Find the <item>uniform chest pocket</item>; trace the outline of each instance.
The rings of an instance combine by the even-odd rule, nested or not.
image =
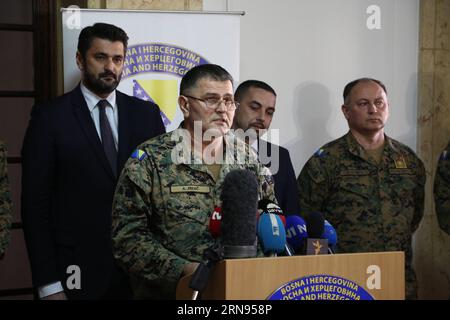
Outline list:
[[[417,186],[417,178],[414,171],[410,169],[395,169],[391,168],[389,171],[390,182],[392,195],[396,195],[399,200],[404,203],[407,202],[411,202],[414,198],[414,192]]]
[[[339,175],[339,192],[343,198],[356,199],[360,199],[363,201],[369,199],[371,191],[370,172],[369,170],[342,170]]]
[[[213,211],[214,207],[212,199],[212,191],[209,185],[190,185],[172,185],[164,187],[167,198],[166,207],[167,205],[166,225],[172,227],[175,225],[179,225],[195,223],[205,224],[208,218],[208,213]]]
[[[416,210],[416,198],[420,196],[416,190],[418,184],[418,180],[414,170],[407,168],[390,168],[389,173],[390,191],[392,196],[391,201],[392,206],[391,215],[399,226],[403,226],[404,230],[409,230],[413,218]]]
[[[339,175],[339,179],[335,191],[330,202],[330,207],[334,215],[339,216],[342,221],[351,225],[357,225],[366,219],[367,214],[371,201],[371,196],[369,188],[370,182],[369,172],[360,170],[358,171],[354,170],[349,172],[341,172]]]

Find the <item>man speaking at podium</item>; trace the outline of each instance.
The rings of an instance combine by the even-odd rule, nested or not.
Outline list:
[[[221,207],[220,198],[223,181],[228,172],[234,169],[247,169],[254,173],[259,182],[258,197],[274,200],[273,180],[268,170],[257,161],[257,156],[244,141],[238,140],[230,130],[238,103],[234,101],[232,76],[224,69],[218,65],[207,64],[194,67],[182,78],[178,100],[184,119],[179,128],[141,144],[126,164],[118,183],[113,204],[113,224],[112,229],[114,254],[120,265],[129,273],[136,298],[167,299],[174,299],[176,286],[181,276],[192,273],[202,258],[204,251],[215,243],[208,228],[209,216],[213,213],[215,206]]]
[[[348,123],[350,130],[346,135],[323,146],[306,163],[298,178],[299,198],[301,210],[322,212],[330,223],[334,225],[340,238],[339,253],[359,252],[404,251],[406,266],[406,298],[415,298],[417,294],[416,279],[412,266],[412,249],[411,244],[412,234],[416,230],[423,215],[425,172],[422,162],[410,148],[384,134],[384,127],[389,114],[389,106],[385,85],[376,79],[363,78],[347,83],[343,93],[344,101],[342,111]]]

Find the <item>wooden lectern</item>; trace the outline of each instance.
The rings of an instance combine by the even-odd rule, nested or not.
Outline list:
[[[291,299],[295,294],[299,297],[301,292],[304,299],[328,297],[332,299],[336,296],[332,293],[344,292],[338,286],[344,284],[348,286],[349,281],[367,293],[376,300],[403,300],[405,296],[404,252],[378,252],[374,253],[340,254],[330,255],[280,257],[272,258],[230,259],[219,262],[212,271],[209,280],[208,285],[202,295],[203,300],[211,299],[230,300],[266,300],[276,291],[283,292],[284,299]],[[182,278],[178,284],[176,298],[190,300],[192,296],[192,291],[189,287],[190,275]],[[315,295],[311,292],[323,287],[329,295]],[[302,285],[308,284],[310,288],[306,289]]]

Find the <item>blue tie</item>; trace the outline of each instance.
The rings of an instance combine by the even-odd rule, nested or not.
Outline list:
[[[99,109],[100,129],[101,137],[103,146],[105,153],[115,177],[117,176],[117,153],[111,128],[107,117],[105,108],[111,105],[109,103],[107,100],[100,100],[97,105]]]

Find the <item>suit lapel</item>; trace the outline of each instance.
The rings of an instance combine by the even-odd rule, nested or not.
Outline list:
[[[74,90],[71,99],[74,112],[75,116],[79,123],[81,128],[94,151],[101,164],[111,177],[113,179],[115,179],[113,173],[111,169],[108,161],[106,157],[99,137],[85,100],[81,92],[80,86],[77,86]]]
[[[118,159],[118,173],[123,169],[125,163],[129,157],[132,150],[130,150],[130,122],[129,117],[130,107],[127,103],[127,97],[122,93],[116,90],[116,98],[118,109],[119,122],[118,127],[119,142]]]

